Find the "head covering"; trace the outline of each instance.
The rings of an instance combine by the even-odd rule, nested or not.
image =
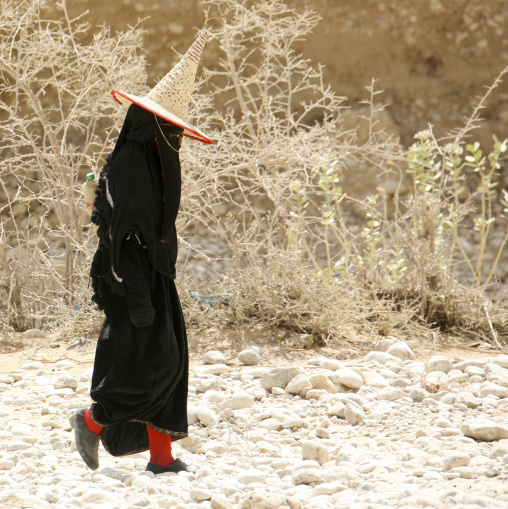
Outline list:
[[[112,211],[110,229],[112,266],[118,277],[122,278],[119,260],[121,241],[131,232],[139,234],[148,251],[150,261],[157,271],[174,278],[177,247],[175,224],[180,202],[181,182],[181,174],[179,156],[179,137],[182,133],[182,128],[161,119],[133,103],[129,109],[111,158],[107,175]]]
[[[184,129],[183,135],[213,145],[213,141],[197,128],[187,123],[187,111],[198,65],[207,35],[206,31],[202,30],[193,44],[179,62],[145,97],[141,97],[116,90],[111,91],[114,99],[121,104],[128,107],[132,102],[164,119]]]

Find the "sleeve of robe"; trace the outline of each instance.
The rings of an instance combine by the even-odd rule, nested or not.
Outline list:
[[[125,290],[129,313],[132,324],[136,327],[144,327],[152,325],[155,317],[155,312],[151,298],[151,290],[155,276],[154,272],[155,270],[150,264],[146,250],[140,245],[135,242],[129,240],[123,239],[121,245],[119,260],[120,267],[123,275],[123,285]]]

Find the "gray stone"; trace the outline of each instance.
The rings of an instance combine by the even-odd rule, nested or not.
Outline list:
[[[285,389],[290,380],[300,374],[306,374],[305,369],[297,366],[293,366],[287,367],[274,368],[264,372],[261,376],[260,381],[261,387],[266,390],[271,392],[274,387],[278,387],[282,389]]]
[[[262,360],[261,355],[257,351],[250,347],[240,352],[238,356],[238,359],[242,364],[250,366],[259,364]]]

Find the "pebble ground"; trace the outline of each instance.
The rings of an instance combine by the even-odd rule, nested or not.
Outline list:
[[[87,469],[76,451],[68,417],[76,409],[88,406],[91,368],[80,367],[67,359],[50,366],[40,362],[28,362],[10,375],[0,375],[0,508],[78,508],[279,509],[374,509],[386,507],[406,508],[504,509],[508,508],[508,354],[468,360],[436,356],[425,362],[418,361],[405,342],[383,341],[363,359],[346,362],[320,356],[298,366],[265,366],[261,350],[254,347],[244,350],[233,367],[222,352],[206,352],[203,363],[191,371],[189,385],[189,437],[174,444],[174,454],[196,471],[155,476],[144,471],[149,453],[113,459],[100,447],[100,467],[96,472]]]

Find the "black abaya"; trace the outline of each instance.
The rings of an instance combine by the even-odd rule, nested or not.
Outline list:
[[[149,446],[146,424],[158,431],[171,435],[173,440],[187,436],[188,353],[185,326],[174,281],[176,256],[176,235],[174,223],[178,209],[180,193],[180,169],[178,157],[178,135],[181,130],[175,126],[160,126],[153,115],[133,104],[130,109],[112,156],[101,173],[92,220],[98,224],[99,245],[92,264],[91,274],[94,291],[93,300],[105,311],[105,320],[98,339],[90,394],[94,402],[91,408],[91,417],[97,424],[105,426],[101,434],[102,443],[108,452],[116,456],[147,450]]]

